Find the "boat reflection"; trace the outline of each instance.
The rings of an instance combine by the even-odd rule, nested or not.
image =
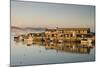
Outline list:
[[[37,41],[27,40],[23,41],[19,41],[15,40],[16,43],[22,42],[24,45],[28,46],[32,46],[36,45],[40,46],[44,46],[46,50],[56,50],[58,52],[65,52],[74,53],[85,54],[89,54],[91,49],[93,48],[93,46],[91,47],[83,46],[82,44],[78,43],[70,43],[72,42],[68,43],[66,42],[61,43],[51,42],[47,42]]]

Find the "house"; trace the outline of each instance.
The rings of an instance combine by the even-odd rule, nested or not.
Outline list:
[[[57,40],[58,42],[60,41],[60,42],[63,42],[63,41],[75,41],[77,39],[77,41],[87,36],[86,35],[88,35],[90,33],[90,28],[58,28],[58,27],[56,29],[47,29],[45,30],[45,36],[46,36],[47,40],[51,40],[51,41],[54,41]],[[58,40],[59,40],[59,41]]]

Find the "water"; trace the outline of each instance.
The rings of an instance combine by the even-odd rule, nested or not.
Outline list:
[[[12,66],[19,65],[30,65],[45,64],[58,63],[62,63],[77,62],[92,61],[96,60],[95,59],[95,48],[82,48],[78,49],[72,48],[65,48],[65,46],[64,44],[57,44],[60,45],[55,47],[53,46],[48,45],[50,44],[46,44],[39,42],[41,43],[34,43],[30,45],[24,42],[15,42],[13,38],[16,32],[12,32],[11,37],[11,64]],[[63,49],[62,49],[58,46],[64,47]],[[25,34],[28,32],[22,32]],[[32,32],[34,32],[33,30]],[[73,43],[72,45],[74,45]]]

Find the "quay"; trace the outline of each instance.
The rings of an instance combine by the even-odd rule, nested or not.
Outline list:
[[[83,45],[88,46],[92,46],[91,43],[95,43],[95,34],[94,34],[90,32],[90,28],[58,28],[58,27],[54,29],[50,29],[46,28],[44,32],[38,33],[29,33],[26,35],[27,34],[23,35],[25,34],[16,36],[14,38],[15,42],[16,40],[19,41],[28,41],[26,40],[37,42],[42,42],[40,41],[48,43],[51,42],[55,43],[59,43],[68,42],[66,43],[71,42],[81,43]]]

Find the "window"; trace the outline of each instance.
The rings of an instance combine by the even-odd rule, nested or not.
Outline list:
[[[72,34],[69,36],[72,37]]]
[[[52,37],[54,37],[54,34],[52,34]]]
[[[77,32],[80,33],[80,31]]]

